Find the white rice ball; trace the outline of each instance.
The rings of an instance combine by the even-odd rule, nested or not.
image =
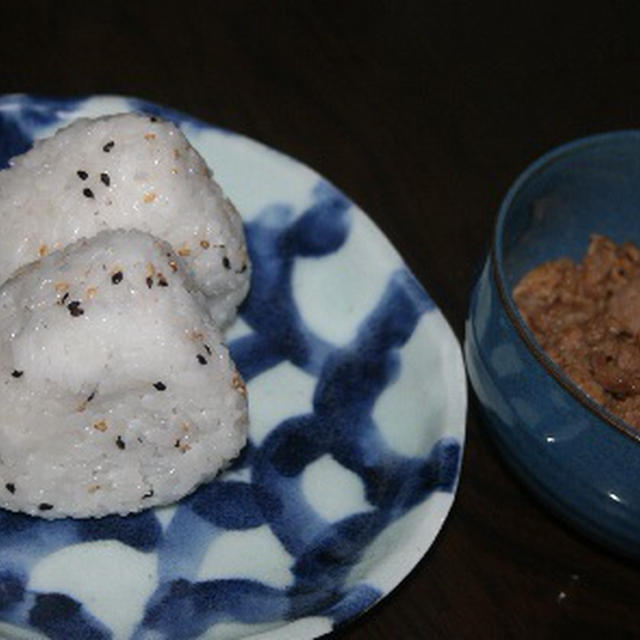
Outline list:
[[[144,232],[119,230],[102,232],[88,240],[82,240],[21,269],[0,290],[0,507],[48,518],[102,516],[111,513],[127,514],[154,505],[172,503],[215,475],[245,444],[247,428],[246,389],[198,292],[194,291],[184,261],[165,243]]]
[[[225,196],[202,158],[173,123],[138,114],[121,114],[95,119],[80,119],[45,140],[36,142],[30,151],[13,159],[11,168],[0,173],[0,282],[4,282],[17,268],[83,237],[89,237],[104,229],[140,229],[168,241],[187,264],[197,285],[207,298],[214,321],[221,327],[229,324],[248,290],[250,270],[241,220],[234,206]]]

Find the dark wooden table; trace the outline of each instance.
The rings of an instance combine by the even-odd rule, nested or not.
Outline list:
[[[391,239],[462,338],[470,288],[488,246],[494,216],[502,196],[519,171],[546,149],[579,136],[606,130],[636,127],[640,121],[640,44],[635,16],[618,2],[613,9],[562,8],[562,3],[462,3],[453,1],[389,2],[187,2],[167,4],[156,2],[7,2],[0,10],[0,93],[19,91],[63,95],[117,93],[145,97],[262,141],[311,165],[354,199]],[[495,452],[471,399],[462,478],[454,508],[436,542],[421,563],[390,597],[334,636],[359,640],[402,638],[483,638],[640,637],[639,568],[591,543],[550,515],[517,481]]]

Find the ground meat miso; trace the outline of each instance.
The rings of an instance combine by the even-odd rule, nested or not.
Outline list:
[[[584,260],[580,264],[564,258],[545,263],[525,275],[515,288],[513,294],[520,312],[545,351],[579,386],[595,400],[636,428],[640,429],[640,249],[631,243],[618,245],[602,235],[593,235]]]

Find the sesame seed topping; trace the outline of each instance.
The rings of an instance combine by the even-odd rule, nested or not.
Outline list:
[[[212,355],[210,354],[212,353],[210,347],[206,344],[204,344],[204,347],[208,355]]]
[[[151,289],[153,285],[153,280],[151,276],[147,276],[145,281],[149,289]]]
[[[175,272],[178,270],[178,266],[176,262],[174,260],[170,260],[168,263],[172,271]]]
[[[126,444],[125,443],[122,439],[121,436],[117,436],[116,441],[116,445],[119,449],[123,450],[126,448]]]
[[[180,256],[185,257],[191,255],[191,251],[187,244],[186,243],[179,248],[177,252]]]
[[[109,175],[105,172],[104,172],[100,174],[100,179],[102,183],[106,186],[110,186],[110,179]]]
[[[6,482],[5,487],[10,493],[14,494],[16,490],[15,484],[13,483],[7,483]]]
[[[102,148],[104,152],[109,153],[112,149],[114,147],[115,143],[114,141],[109,141]]]
[[[65,282],[59,282],[54,285],[56,292],[61,293],[67,291],[69,287],[69,284]]]
[[[225,255],[222,259],[222,264],[225,269],[230,269],[231,267],[231,265],[228,257],[226,256]]]
[[[246,386],[243,380],[237,371],[233,375],[232,383],[232,387],[242,395],[246,395],[247,391]]]
[[[166,390],[166,385],[160,381],[157,382],[152,385],[159,391],[163,391]]]
[[[157,122],[157,117],[153,116],[152,116],[148,119],[152,122]]]
[[[25,372],[18,370],[13,370],[11,374],[13,378],[20,378],[23,374]]]
[[[84,314],[84,310],[80,306],[80,301],[72,301],[66,306],[72,317],[78,317]]]
[[[77,172],[77,176],[82,180],[84,181],[85,180],[88,178],[88,174],[86,171],[82,170],[78,170]]]
[[[148,192],[144,194],[143,199],[144,203],[152,203],[156,198],[156,194],[152,192]]]
[[[40,511],[45,511],[53,509],[53,505],[52,505],[48,503],[40,503],[38,508],[39,508]]]
[[[180,439],[177,439],[174,444],[175,449],[176,448],[180,448],[181,443]]]
[[[68,291],[64,293],[64,294],[59,302],[59,304],[64,305],[66,301],[69,297],[69,293]]]
[[[150,498],[154,495],[154,491],[152,487],[151,489],[142,496],[142,499],[146,499]]]
[[[87,398],[87,402],[88,402],[92,401],[95,397],[96,393],[96,391],[93,391]]]
[[[42,244],[41,246],[40,244],[39,250],[38,252],[40,257],[44,257],[49,253],[49,249],[47,245],[46,244]]]
[[[93,191],[89,188],[84,188],[83,191],[83,195],[88,198],[94,198],[94,196]]]
[[[202,240],[201,242],[200,240],[200,245],[203,249],[207,249],[210,247],[210,243],[206,240]]]
[[[144,138],[148,141],[154,140],[156,138],[156,134],[152,133],[149,133],[145,134]]]
[[[123,278],[123,274],[121,270],[118,270],[118,271],[112,274],[111,279],[112,284],[116,285],[120,283],[121,282]]]
[[[94,423],[93,428],[99,431],[104,432],[106,431],[108,427],[106,421],[104,420],[97,421],[99,422]]]
[[[199,354],[198,353],[196,357],[200,365],[205,365],[207,364],[207,360],[206,359],[203,355]]]
[[[158,286],[164,287],[168,287],[168,282],[165,277],[162,273],[158,273]]]

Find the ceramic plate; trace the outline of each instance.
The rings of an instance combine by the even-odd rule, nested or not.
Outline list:
[[[227,338],[233,356],[248,383],[251,422],[250,441],[239,460],[222,476],[175,505],[121,518],[47,521],[0,511],[0,634],[10,637],[118,639],[256,638],[280,640],[317,637],[360,614],[390,592],[426,553],[448,514],[458,482],[464,435],[466,388],[460,348],[445,319],[381,232],[346,196],[306,166],[245,137],[201,123],[191,117],[136,99],[105,96],[68,101],[20,96],[0,98],[0,159],[5,167],[8,159],[76,117],[137,110],[175,120],[207,160],[221,184],[243,214],[254,269],[251,292]]]

